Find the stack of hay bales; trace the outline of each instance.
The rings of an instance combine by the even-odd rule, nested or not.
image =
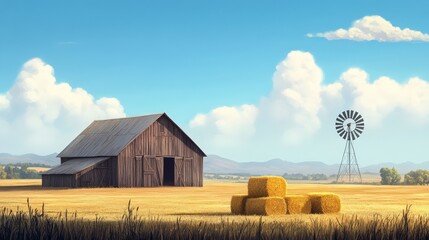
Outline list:
[[[273,176],[264,176],[260,177],[250,177],[248,184],[248,198],[246,202],[245,209],[245,215],[281,215],[285,214],[286,210],[286,204],[284,200],[284,196],[286,195],[286,187],[287,185],[285,180],[283,177]]]
[[[315,213],[319,214],[334,213],[340,212],[341,208],[341,201],[338,195],[331,193],[325,193],[321,192],[315,193],[310,193],[306,195],[286,195],[287,191],[287,183],[283,177],[271,176],[263,176],[259,177],[250,177],[248,184],[248,194],[233,195],[231,201],[231,210],[232,214],[241,215],[264,215],[268,216],[273,215],[296,214],[306,214]]]
[[[248,184],[248,195],[233,195],[231,201],[231,211],[233,214],[248,215],[282,215],[286,213],[286,203],[284,199],[286,192],[286,182],[284,178],[275,176],[263,176],[259,177],[250,177]]]

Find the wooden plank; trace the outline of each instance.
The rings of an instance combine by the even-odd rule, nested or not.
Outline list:
[[[163,186],[163,182],[164,168],[164,158],[162,157],[156,157],[156,171],[158,182],[158,186]]]
[[[184,182],[184,186],[192,186],[193,184],[193,173],[194,173],[192,165],[192,158],[184,158],[183,172]]]
[[[143,185],[143,165],[142,156],[136,156],[135,159],[135,187],[142,187]]]
[[[184,166],[183,168],[184,162],[184,158],[182,157],[176,157],[175,160],[175,186],[185,186],[184,175]]]
[[[153,166],[155,166],[155,164],[156,160],[154,156],[144,156],[143,165],[143,175],[144,179],[143,184],[144,187],[153,187],[154,185],[155,179],[155,172]]]

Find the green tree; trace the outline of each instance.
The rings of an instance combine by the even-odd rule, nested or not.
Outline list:
[[[401,177],[397,170],[394,168],[381,168],[380,171],[381,180],[381,184],[386,185],[395,185],[400,183]]]
[[[328,177],[324,174],[312,174],[308,176],[311,178],[309,179],[314,180],[328,180]]]
[[[37,172],[34,170],[28,169],[28,165],[27,164],[19,165],[9,165],[9,164],[5,166],[4,167],[0,166],[0,179],[40,179],[41,175]]]
[[[4,169],[6,173],[6,179],[13,179],[15,174],[14,171],[14,167],[7,165]]]
[[[0,179],[6,179],[6,173],[3,166],[0,166]]]
[[[404,183],[410,185],[429,185],[429,171],[427,170],[426,170],[419,169],[415,171],[411,171],[404,176]]]

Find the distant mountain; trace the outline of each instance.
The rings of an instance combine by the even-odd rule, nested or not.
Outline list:
[[[372,165],[361,168],[361,171],[366,172],[374,172],[378,173],[381,168],[386,167],[391,168],[395,168],[399,173],[404,174],[408,173],[410,171],[420,169],[424,169],[429,170],[429,161],[427,161],[420,163],[415,163],[411,162],[407,161],[409,162],[398,163],[386,162]]]
[[[318,161],[311,161],[295,163],[279,159],[275,159],[263,162],[238,162],[215,155],[208,155],[204,160],[204,172],[209,173],[244,173],[261,175],[262,174],[268,174],[281,175],[285,173],[293,174],[296,173],[309,174],[322,173],[328,175],[337,174],[339,166],[339,164],[333,164],[329,165]],[[394,167],[402,174],[408,173],[409,171],[419,169],[429,169],[429,161],[421,163],[406,162],[397,164],[389,162],[360,167],[361,173],[379,173],[380,168],[387,167],[391,168]]]
[[[34,163],[43,164],[47,165],[52,166],[60,164],[60,159],[56,157],[58,153],[49,154],[51,155],[42,156],[34,154],[14,155],[13,155],[6,153],[0,153],[0,165],[19,163]]]
[[[333,164],[329,165],[318,161],[311,161],[295,163],[279,159],[274,159],[263,162],[238,162],[215,155],[208,155],[204,160],[204,173],[243,173],[259,175],[268,174],[281,175],[285,173],[292,174],[296,173],[309,174],[322,173],[328,175],[337,174],[339,164]],[[44,156],[34,154],[14,155],[4,153],[0,153],[0,165],[12,163],[38,163],[52,166],[60,164],[60,159],[56,157],[57,153]],[[360,169],[362,173],[379,173],[380,168],[385,167],[393,168],[394,167],[402,174],[408,173],[409,171],[419,169],[429,169],[429,161],[419,163],[408,162],[398,163],[387,162],[366,166],[361,166]]]
[[[216,155],[208,155],[204,160],[204,172],[211,173],[238,173],[261,174],[270,174],[281,175],[285,173],[293,174],[294,173],[310,174],[317,173],[322,173],[330,175],[337,173],[339,165],[338,164],[330,165],[320,162],[305,162],[295,163],[279,159],[274,159],[264,162],[237,162],[227,159],[221,157]]]

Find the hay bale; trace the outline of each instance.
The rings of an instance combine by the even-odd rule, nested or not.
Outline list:
[[[248,196],[244,194],[240,194],[242,195],[233,195],[231,199],[231,212],[232,214],[241,215],[245,214],[245,207],[246,201],[248,198]]]
[[[284,215],[286,212],[286,204],[284,200],[284,198],[276,197],[264,197],[262,198],[248,198],[246,202],[245,209],[245,214],[248,215],[263,215],[267,216],[276,215]]]
[[[311,213],[311,201],[309,196],[307,195],[286,195],[285,200],[287,208],[287,214],[307,214]]]
[[[322,214],[327,213],[336,213],[340,212],[341,208],[341,202],[340,198],[337,194],[326,192],[317,192],[313,193],[308,194],[310,198],[311,202],[312,213],[318,213]]]
[[[263,176],[259,177],[250,177],[248,184],[248,195],[250,198],[269,197],[279,197],[283,198],[286,194],[286,182],[283,177],[275,176]]]

